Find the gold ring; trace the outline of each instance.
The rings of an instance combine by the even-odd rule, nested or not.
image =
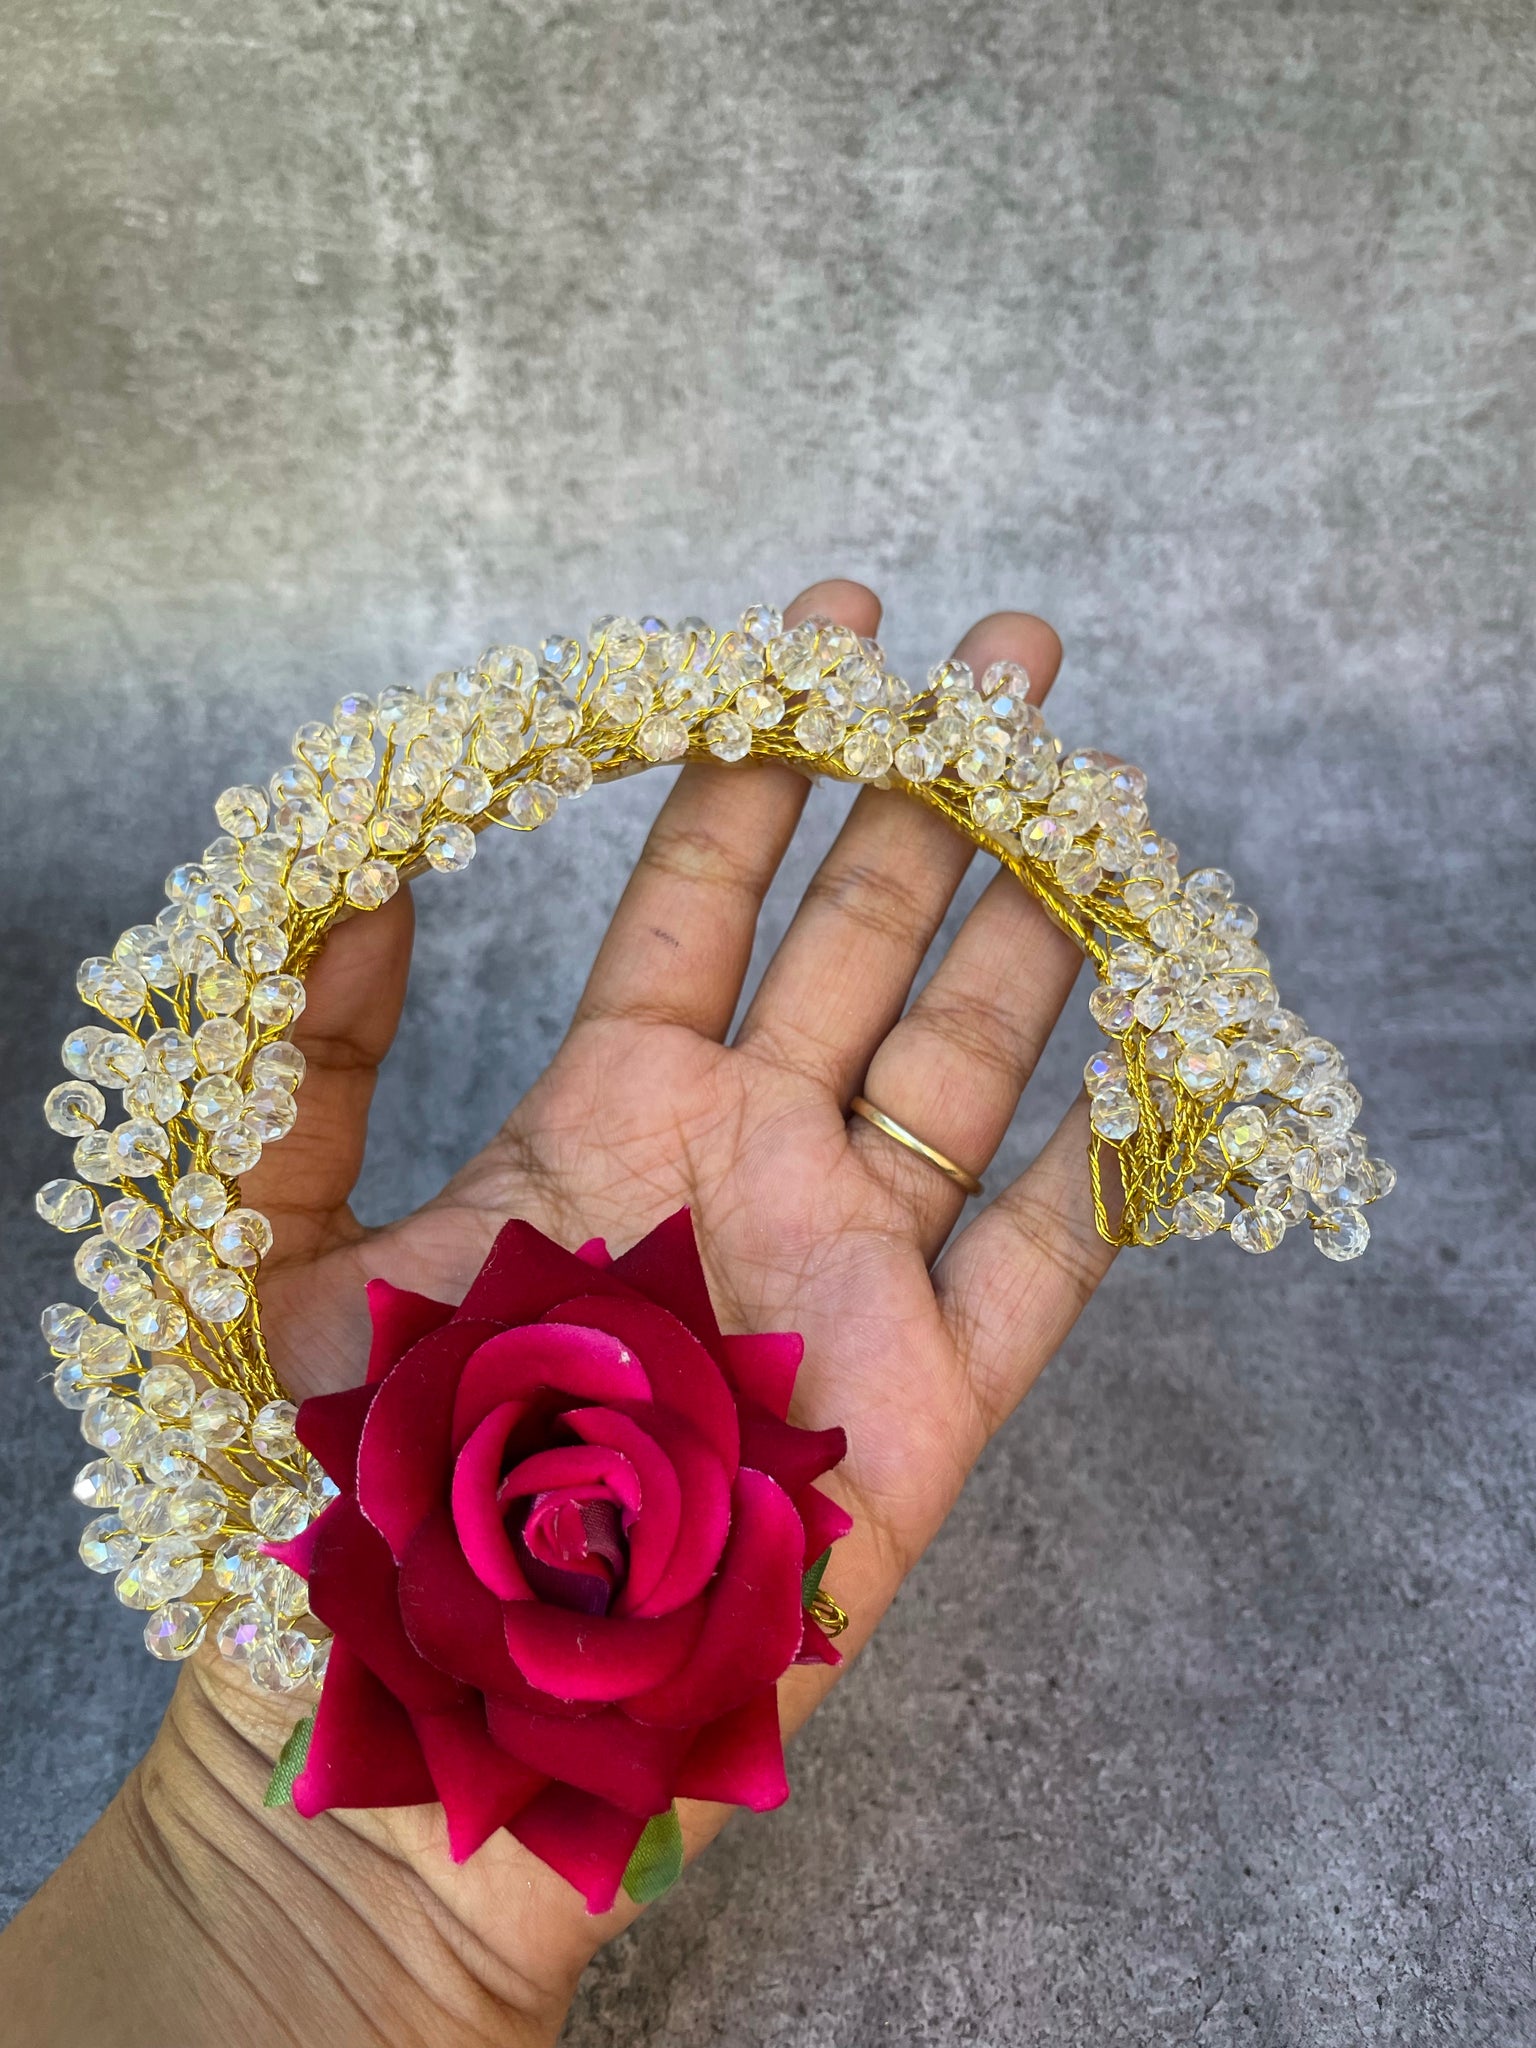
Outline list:
[[[984,1190],[982,1181],[957,1163],[924,1142],[861,1096],[855,1096],[850,1105],[850,1113],[862,1117],[897,1142],[923,1157],[971,1196],[980,1196]]]

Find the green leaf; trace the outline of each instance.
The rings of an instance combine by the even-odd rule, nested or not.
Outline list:
[[[647,1904],[661,1897],[677,1880],[683,1869],[683,1844],[676,1804],[649,1820],[628,1863],[622,1880],[624,1890],[635,1903]]]
[[[809,1607],[818,1594],[823,1576],[831,1555],[830,1545],[811,1565],[804,1573],[802,1587],[802,1608]]]
[[[290,1733],[279,1755],[263,1799],[264,1808],[274,1808],[291,1804],[294,1781],[305,1765],[315,1718],[312,1713],[297,1723]]]

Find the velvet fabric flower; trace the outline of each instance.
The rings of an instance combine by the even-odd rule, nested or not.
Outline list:
[[[813,1482],[844,1456],[844,1432],[796,1428],[785,1419],[803,1342],[793,1333],[723,1336],[712,1308],[688,1210],[679,1210],[616,1261],[596,1239],[572,1254],[523,1221],[509,1222],[457,1308],[375,1281],[368,1288],[373,1334],[366,1384],[302,1403],[295,1429],[341,1492],[299,1538],[269,1548],[308,1580],[311,1607],[335,1637],[305,1765],[292,1790],[299,1812],[442,1802],[452,1856],[462,1861],[501,1826],[579,1889],[593,1913],[609,1908],[645,1823],[679,1795],[770,1808],[788,1797],[774,1684],[797,1658],[836,1662],[839,1654],[802,1607],[803,1573],[851,1521]]]

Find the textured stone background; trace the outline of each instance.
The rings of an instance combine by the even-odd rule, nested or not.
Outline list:
[[[700,2044],[1496,2044],[1530,2038],[1533,1786],[1531,860],[1536,27],[1527,0],[782,0],[769,4],[329,0],[12,0],[0,13],[0,627],[4,799],[3,1784],[0,1883],[19,1902],[92,1819],[145,1739],[166,1688],[126,1617],[73,1560],[72,1425],[39,1388],[35,1310],[61,1290],[68,1255],[23,1209],[60,1155],[40,1123],[74,963],[152,905],[161,873],[209,836],[208,799],[348,686],[424,676],[453,654],[610,608],[719,612],[839,570],[889,593],[888,643],[914,666],[981,609],[1032,605],[1066,637],[1059,724],[1148,764],[1165,830],[1246,878],[1291,998],[1350,1051],[1374,1136],[1404,1173],[1365,1263],[1336,1271],[1298,1243],[1261,1262],[1212,1245],[1124,1259],[1039,1392],[1005,1433],[864,1663],[796,1749],[791,1807],[743,1826],[591,1973],[568,2033],[575,2048]],[[629,783],[424,899],[423,972],[382,1105],[366,1207],[429,1191],[548,1056],[664,778]],[[1080,1016],[1009,1141],[1017,1164],[1069,1092],[1086,1033]],[[780,922],[840,804],[826,791],[769,916]]]

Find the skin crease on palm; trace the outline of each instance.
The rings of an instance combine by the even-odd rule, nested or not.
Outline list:
[[[974,850],[930,811],[894,792],[861,791],[733,1037],[760,905],[797,823],[809,782],[783,765],[690,763],[678,775],[631,877],[564,1043],[494,1140],[419,1212],[369,1232],[350,1213],[375,1075],[395,1032],[409,974],[413,913],[409,893],[338,928],[312,973],[298,1041],[310,1061],[296,1128],[242,1186],[277,1233],[260,1285],[273,1360],[295,1399],[356,1382],[366,1347],[365,1280],[377,1275],[448,1301],[459,1298],[505,1219],[522,1216],[567,1246],[601,1234],[616,1253],[687,1202],[724,1328],[800,1330],[806,1346],[791,1419],[847,1429],[849,1455],[825,1483],[856,1517],[828,1567],[827,1589],[850,1614],[843,1672],[952,1505],[974,1460],[1055,1351],[1113,1256],[1093,1228],[1081,1099],[1019,1180],[986,1196],[947,1247],[965,1198],[945,1176],[846,1109],[856,1092],[978,1174],[997,1148],[1081,965],[1077,947],[1006,872],[993,876],[925,986],[911,987]],[[637,1910],[588,1918],[577,1895],[504,1833],[456,1868],[436,1808],[299,1819],[260,1812],[260,1787],[293,1711],[258,1700],[211,1655],[185,1670],[165,1730],[118,1802],[0,1943],[0,1999],[40,1997],[16,1951],[18,1933],[61,1943],[56,1898],[87,1882],[95,1835],[116,1825],[155,1870],[172,1863],[180,1943],[202,1941],[230,1967],[217,1907],[198,1906],[199,1885],[244,1887],[230,1918],[317,2005],[337,2043],[552,2041],[582,1966]],[[1000,657],[1022,661],[1042,697],[1061,658],[1056,634],[1031,615],[1000,611],[970,628],[957,649],[978,671]],[[862,585],[834,580],[806,590],[785,617],[820,613],[873,635],[881,606]],[[796,1668],[779,1687],[786,1736],[842,1674]],[[242,2042],[315,2039],[284,1998]],[[728,1809],[683,1802],[690,1855],[724,1825]],[[39,2001],[35,2041],[90,2048],[89,2023],[50,2033]],[[114,2039],[140,2039],[118,2005]]]

